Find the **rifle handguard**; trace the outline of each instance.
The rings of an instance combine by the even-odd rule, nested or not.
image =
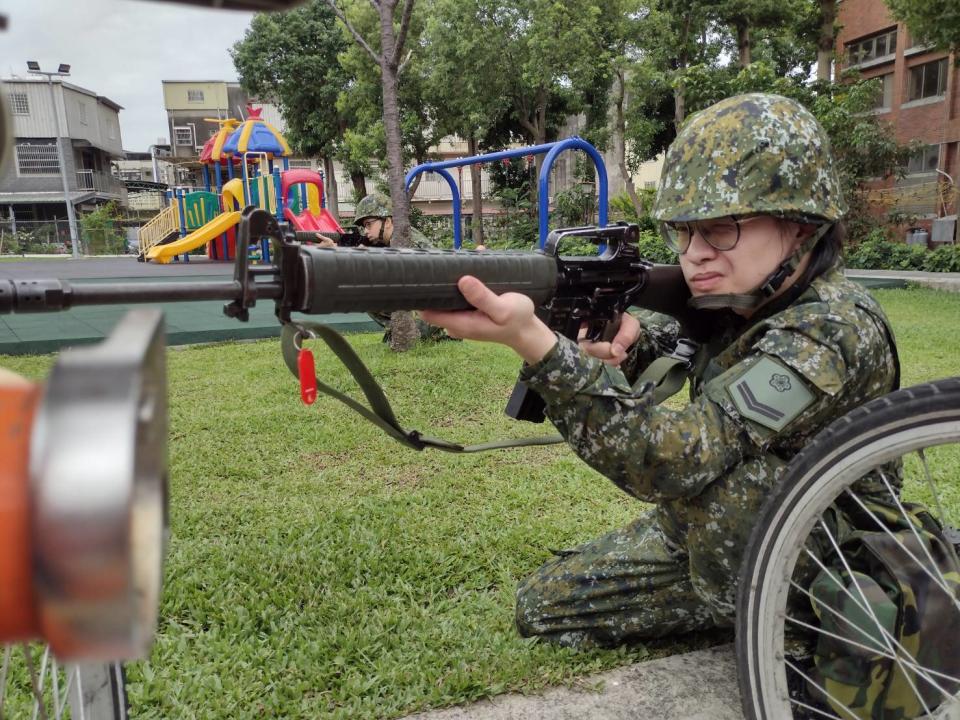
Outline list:
[[[547,302],[557,290],[557,259],[539,253],[503,252],[453,252],[438,250],[379,248],[362,248],[345,250],[304,246],[298,251],[304,277],[303,285],[305,297],[301,298],[300,311],[315,314],[377,310],[383,312],[423,309],[460,310],[472,308],[457,288],[457,281],[464,275],[476,276],[495,292],[513,291],[527,295],[538,305]]]

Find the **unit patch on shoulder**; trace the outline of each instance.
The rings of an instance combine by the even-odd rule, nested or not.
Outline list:
[[[797,374],[783,364],[765,355],[757,363],[726,387],[741,415],[775,431],[781,430],[813,402],[814,397]]]

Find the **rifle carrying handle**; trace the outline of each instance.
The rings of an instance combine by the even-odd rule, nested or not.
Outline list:
[[[539,306],[554,296],[558,279],[557,263],[554,258],[539,253],[458,251],[382,248],[322,248],[309,246],[300,248],[300,260],[303,272],[301,312],[312,314],[344,312],[387,312],[424,309],[459,310],[471,308],[457,288],[457,282],[464,274],[477,277],[497,293],[512,291],[527,295]]]

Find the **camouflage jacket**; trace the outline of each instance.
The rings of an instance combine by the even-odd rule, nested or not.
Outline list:
[[[548,416],[581,458],[628,493],[644,501],[658,503],[658,519],[668,538],[691,553],[692,574],[712,577],[732,610],[731,577],[736,578],[740,554],[762,502],[789,460],[821,429],[853,408],[893,389],[898,373],[888,322],[878,304],[861,286],[848,281],[837,266],[822,275],[792,301],[779,298],[747,320],[733,313],[717,312],[711,336],[702,345],[690,377],[691,401],[680,410],[654,404],[649,384],[634,389],[630,384],[651,361],[673,349],[679,327],[665,316],[643,316],[644,330],[621,371],[583,354],[574,342],[562,337],[544,359],[524,369],[523,378],[546,400]],[[730,547],[730,553],[711,551],[698,558],[691,546]]]

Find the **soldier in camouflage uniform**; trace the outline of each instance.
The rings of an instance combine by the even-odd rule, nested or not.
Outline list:
[[[354,223],[363,230],[370,246],[389,246],[393,235],[392,200],[383,193],[375,192],[364,197],[356,205]],[[443,329],[430,325],[417,317],[416,321],[421,340],[429,340],[433,341],[447,339],[447,334]],[[429,240],[420,232],[411,226],[410,231],[411,248],[429,249],[433,247]],[[385,330],[383,341],[390,342],[390,313],[370,313],[370,317]]]
[[[727,99],[691,117],[669,149],[653,212],[677,253],[697,311],[710,316],[690,371],[691,401],[680,411],[654,404],[652,383],[635,381],[653,360],[671,352],[680,330],[675,321],[651,314],[625,317],[613,342],[579,345],[551,331],[533,315],[532,301],[518,294],[496,295],[474,278],[461,278],[460,289],[477,310],[463,313],[427,312],[425,318],[461,337],[500,342],[514,348],[527,363],[522,378],[545,399],[549,418],[585,462],[637,499],[654,505],[630,525],[561,554],[526,579],[518,589],[517,622],[520,633],[575,647],[613,646],[633,640],[732,625],[740,560],[757,513],[790,459],[822,428],[851,409],[896,387],[898,366],[890,327],[880,307],[863,288],[845,279],[839,259],[844,204],[826,135],[813,116],[796,102],[776,95],[750,94]]]

